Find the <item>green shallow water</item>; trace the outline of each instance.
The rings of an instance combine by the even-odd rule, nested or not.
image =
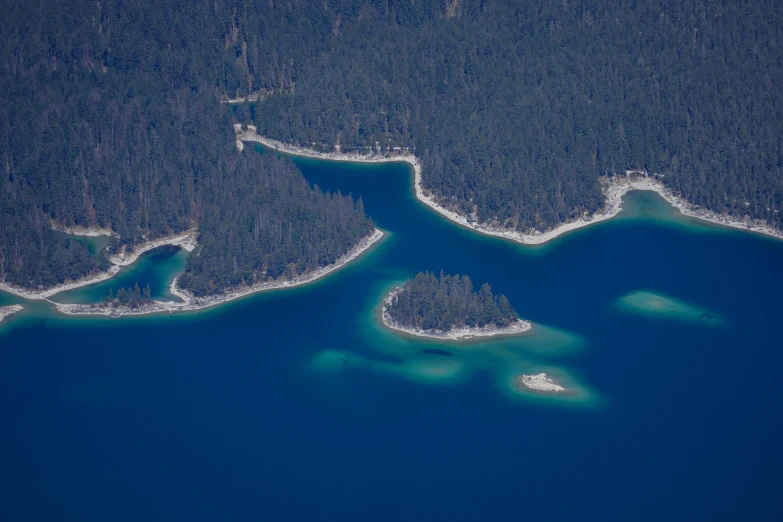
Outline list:
[[[108,295],[110,290],[115,294],[121,288],[131,288],[138,282],[143,289],[149,283],[152,298],[163,300],[179,300],[169,292],[170,284],[176,276],[183,271],[186,265],[188,252],[178,247],[172,246],[163,246],[145,253],[133,264],[122,268],[118,274],[106,281],[60,293],[52,297],[53,301],[61,303],[89,303],[100,302]]]
[[[0,484],[8,493],[0,514],[10,520],[306,519],[385,520],[449,518],[454,520],[513,519],[523,515],[548,520],[774,520],[783,516],[776,485],[783,479],[783,417],[779,384],[783,242],[685,219],[654,193],[629,192],[621,216],[536,247],[526,247],[456,227],[414,200],[410,168],[402,164],[360,165],[296,159],[307,179],[323,188],[358,195],[387,237],[349,266],[309,286],[254,295],[216,308],[191,313],[115,319],[59,316],[47,302],[28,302],[0,293],[0,304],[23,302],[27,310],[0,325],[0,413],[8,426],[0,434]],[[535,323],[531,335],[447,344],[397,335],[380,324],[377,305],[389,288],[421,270],[465,273],[507,295],[521,316]],[[63,302],[100,300],[111,288],[149,283],[155,296],[165,296],[170,281],[183,266],[188,253],[173,249],[150,252],[112,281],[56,297]],[[516,374],[546,372],[577,393],[560,397],[519,392],[512,384]]]

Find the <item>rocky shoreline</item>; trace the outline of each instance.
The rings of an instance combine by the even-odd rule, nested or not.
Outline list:
[[[191,253],[197,247],[197,234],[195,230],[190,230],[182,234],[145,242],[144,244],[137,246],[132,252],[127,252],[124,245],[119,252],[114,254],[108,258],[111,263],[117,266],[126,266],[132,264],[143,254],[149,251],[164,245],[178,246]]]
[[[504,327],[493,326],[452,328],[448,331],[444,332],[437,330],[424,330],[411,328],[400,325],[389,315],[388,308],[392,303],[393,299],[402,291],[402,287],[395,287],[384,299],[381,311],[382,322],[388,328],[408,334],[420,337],[449,341],[468,340],[475,337],[489,337],[521,334],[529,331],[533,328],[531,322],[520,319],[515,323]]]
[[[23,310],[23,306],[19,305],[8,305],[6,306],[0,306],[0,323],[7,317]]]
[[[87,228],[78,226],[68,227],[54,223],[52,223],[52,229],[61,232],[71,235],[89,237],[111,236],[118,237],[120,236],[118,234],[109,229],[99,228]]]
[[[237,130],[238,148],[242,141],[256,142],[283,153],[310,158],[365,163],[405,162],[413,166],[415,191],[418,200],[440,214],[459,225],[466,227],[482,234],[505,238],[527,245],[536,245],[546,243],[565,233],[612,218],[622,210],[622,198],[627,192],[635,190],[646,190],[656,192],[684,215],[723,226],[759,233],[783,239],[783,231],[762,223],[746,221],[735,217],[720,214],[698,207],[675,195],[657,178],[637,174],[633,177],[621,175],[603,179],[601,183],[606,200],[605,209],[590,216],[586,216],[567,222],[547,231],[534,231],[530,233],[523,233],[514,229],[497,225],[472,223],[468,221],[466,216],[442,206],[422,185],[421,172],[421,163],[409,150],[395,149],[385,153],[378,151],[366,153],[319,152],[315,150],[288,144],[258,135],[255,127],[250,125],[247,131]]]
[[[108,270],[90,275],[78,280],[64,283],[47,289],[33,290],[23,288],[4,282],[0,282],[0,290],[10,293],[29,300],[45,300],[59,293],[104,281],[116,275],[122,267],[133,263],[144,253],[160,246],[169,245],[179,246],[187,251],[191,251],[197,246],[195,230],[191,230],[186,233],[152,240],[139,245],[131,252],[126,252],[124,248],[117,254],[107,257],[112,264]],[[83,229],[84,233],[77,233],[73,228],[69,233],[76,235],[94,236],[105,235],[103,229]]]
[[[142,305],[134,309],[127,307],[114,307],[108,303],[90,304],[70,304],[52,303],[59,312],[69,315],[100,315],[114,317],[146,315],[150,314],[195,311],[219,305],[255,293],[284,288],[290,288],[307,284],[315,281],[341,268],[362,254],[383,237],[384,233],[376,228],[373,233],[359,241],[351,250],[334,263],[290,280],[266,282],[230,291],[222,295],[202,298],[196,296],[178,287],[178,277],[173,280],[170,286],[170,293],[181,299],[181,303],[155,300],[148,304]]]
[[[568,390],[553,379],[548,377],[546,373],[540,373],[538,374],[520,374],[514,378],[514,385],[519,389],[525,389],[537,392],[556,393],[567,392]]]

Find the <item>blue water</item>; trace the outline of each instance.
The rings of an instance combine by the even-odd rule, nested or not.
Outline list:
[[[653,193],[633,193],[625,200],[629,211],[621,218],[568,235],[544,247],[529,248],[478,235],[450,224],[414,201],[409,170],[403,165],[360,166],[299,160],[306,179],[324,188],[362,195],[367,210],[389,235],[375,248],[352,265],[309,287],[259,295],[202,313],[121,319],[63,318],[39,302],[0,328],[0,520],[148,521],[193,520],[526,520],[783,520],[779,489],[783,476],[783,390],[780,386],[783,242],[682,220]],[[427,384],[364,366],[313,372],[312,359],[329,349],[392,365],[438,344],[401,340],[377,325],[372,312],[388,285],[424,269],[450,273],[463,273],[506,294],[521,315],[577,340],[569,350],[551,350],[515,339],[447,348],[473,366],[460,382]],[[513,353],[530,364],[562,368],[592,392],[593,401],[574,405],[547,399],[515,399],[501,389],[499,354]],[[717,313],[725,320],[721,326],[654,318],[617,311],[615,300],[637,289],[660,293]],[[133,277],[163,288],[170,275],[143,269]]]

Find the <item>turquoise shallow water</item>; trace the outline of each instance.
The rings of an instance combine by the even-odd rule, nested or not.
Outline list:
[[[115,293],[122,288],[132,288],[138,283],[142,289],[149,283],[152,299],[171,300],[179,299],[170,294],[169,287],[175,276],[184,270],[188,253],[178,247],[166,245],[145,253],[133,264],[122,268],[117,275],[103,282],[54,295],[52,300],[61,303],[85,303],[102,301],[108,295],[110,290]]]
[[[414,200],[409,169],[403,165],[356,165],[297,160],[310,183],[359,196],[388,237],[352,265],[309,287],[257,295],[202,313],[119,319],[59,317],[42,302],[0,326],[0,460],[0,517],[5,520],[211,520],[218,519],[465,520],[534,517],[549,520],[774,520],[783,516],[777,491],[783,462],[780,369],[783,242],[683,219],[653,193],[631,193],[621,217],[533,248],[481,236],[448,223]],[[467,274],[507,295],[522,316],[536,322],[537,334],[516,339],[449,345],[404,339],[377,324],[377,301],[391,285],[423,269]],[[556,400],[510,393],[508,380],[516,371],[553,371],[582,389],[587,400]],[[148,282],[162,296],[185,253],[150,254],[123,274],[125,285]],[[72,300],[99,298],[109,290],[76,290]],[[1,294],[2,305],[20,300]]]

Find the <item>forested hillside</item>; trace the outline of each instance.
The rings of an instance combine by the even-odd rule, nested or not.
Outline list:
[[[362,201],[340,194],[324,194],[319,190],[313,191],[291,161],[271,155],[243,154],[239,163],[231,171],[232,183],[217,184],[202,197],[202,217],[199,222],[199,249],[189,256],[186,270],[179,281],[181,287],[190,290],[197,296],[211,295],[225,288],[252,284],[270,279],[291,278],[333,263],[361,239],[373,232],[374,224],[365,215]]]
[[[397,325],[420,330],[437,330],[446,332],[453,328],[495,326],[506,326],[520,318],[504,294],[494,295],[489,284],[485,284],[476,292],[469,276],[450,276],[441,272],[440,278],[429,272],[425,273],[420,272],[412,280],[408,280],[400,290],[396,292],[387,306],[386,313]]]
[[[198,226],[201,246],[189,262],[187,282],[202,292],[214,292],[253,269],[262,280],[266,264],[291,264],[291,271],[323,264],[346,251],[359,235],[370,233],[372,225],[348,198],[313,194],[293,165],[236,152],[231,110],[218,102],[226,91],[224,80],[240,70],[233,47],[227,45],[233,6],[210,2],[158,2],[76,1],[67,6],[48,0],[40,2],[12,1],[0,5],[0,157],[4,175],[0,199],[0,279],[28,287],[49,286],[106,267],[104,256],[90,257],[83,243],[51,229],[52,224],[108,227],[119,234],[120,242],[129,244]],[[258,216],[261,222],[254,227],[250,216]],[[317,239],[300,231],[319,232]],[[279,276],[287,267],[271,272]]]
[[[259,132],[274,138],[331,148],[338,142],[343,150],[386,144],[412,147],[423,160],[423,181],[445,204],[469,211],[475,203],[480,220],[496,218],[522,229],[544,229],[602,205],[597,176],[634,169],[663,174],[666,185],[693,203],[718,211],[764,219],[778,227],[783,223],[783,172],[780,165],[783,130],[782,72],[783,6],[778,2],[668,0],[643,2],[619,0],[570,2],[561,0],[342,1],[273,3],[255,0],[238,10],[238,48],[245,45],[255,87],[275,93],[258,106],[256,117]]]
[[[240,259],[242,252],[265,252],[276,264],[284,257],[295,271],[312,264],[304,245],[283,245],[284,233],[259,250],[225,242],[255,239],[254,229],[238,223],[268,203],[264,196],[239,190],[250,182],[245,168],[273,169],[254,173],[272,181],[282,174],[295,187],[293,170],[263,161],[254,167],[234,147],[231,110],[219,100],[260,92],[253,114],[259,132],[273,138],[329,150],[366,150],[371,147],[412,147],[423,162],[423,183],[445,205],[466,212],[477,208],[480,221],[497,220],[520,229],[544,229],[604,205],[597,177],[636,168],[659,174],[672,191],[712,210],[763,219],[778,227],[783,223],[783,173],[781,169],[783,54],[783,7],[777,2],[671,0],[643,2],[619,0],[571,2],[560,0],[342,0],[331,2],[260,0],[101,0],[77,0],[65,6],[52,0],[7,0],[0,5],[0,245],[0,278],[28,287],[46,286],[100,269],[106,260],[89,256],[83,244],[49,229],[51,224],[109,227],[127,244],[197,226],[205,242],[201,252],[217,264],[191,260],[189,283],[206,291],[228,282],[216,273],[227,265],[245,278],[253,270]],[[345,198],[331,196],[313,201],[307,219],[339,213]],[[357,235],[353,225],[326,219],[337,227],[333,245],[343,245]],[[223,233],[228,224],[212,215],[224,205],[248,205],[231,210],[237,235]],[[294,212],[286,206],[274,207],[287,227],[295,224]],[[239,118],[248,121],[251,111],[240,106]],[[198,287],[199,269],[211,279]],[[217,190],[238,196],[228,200]]]

